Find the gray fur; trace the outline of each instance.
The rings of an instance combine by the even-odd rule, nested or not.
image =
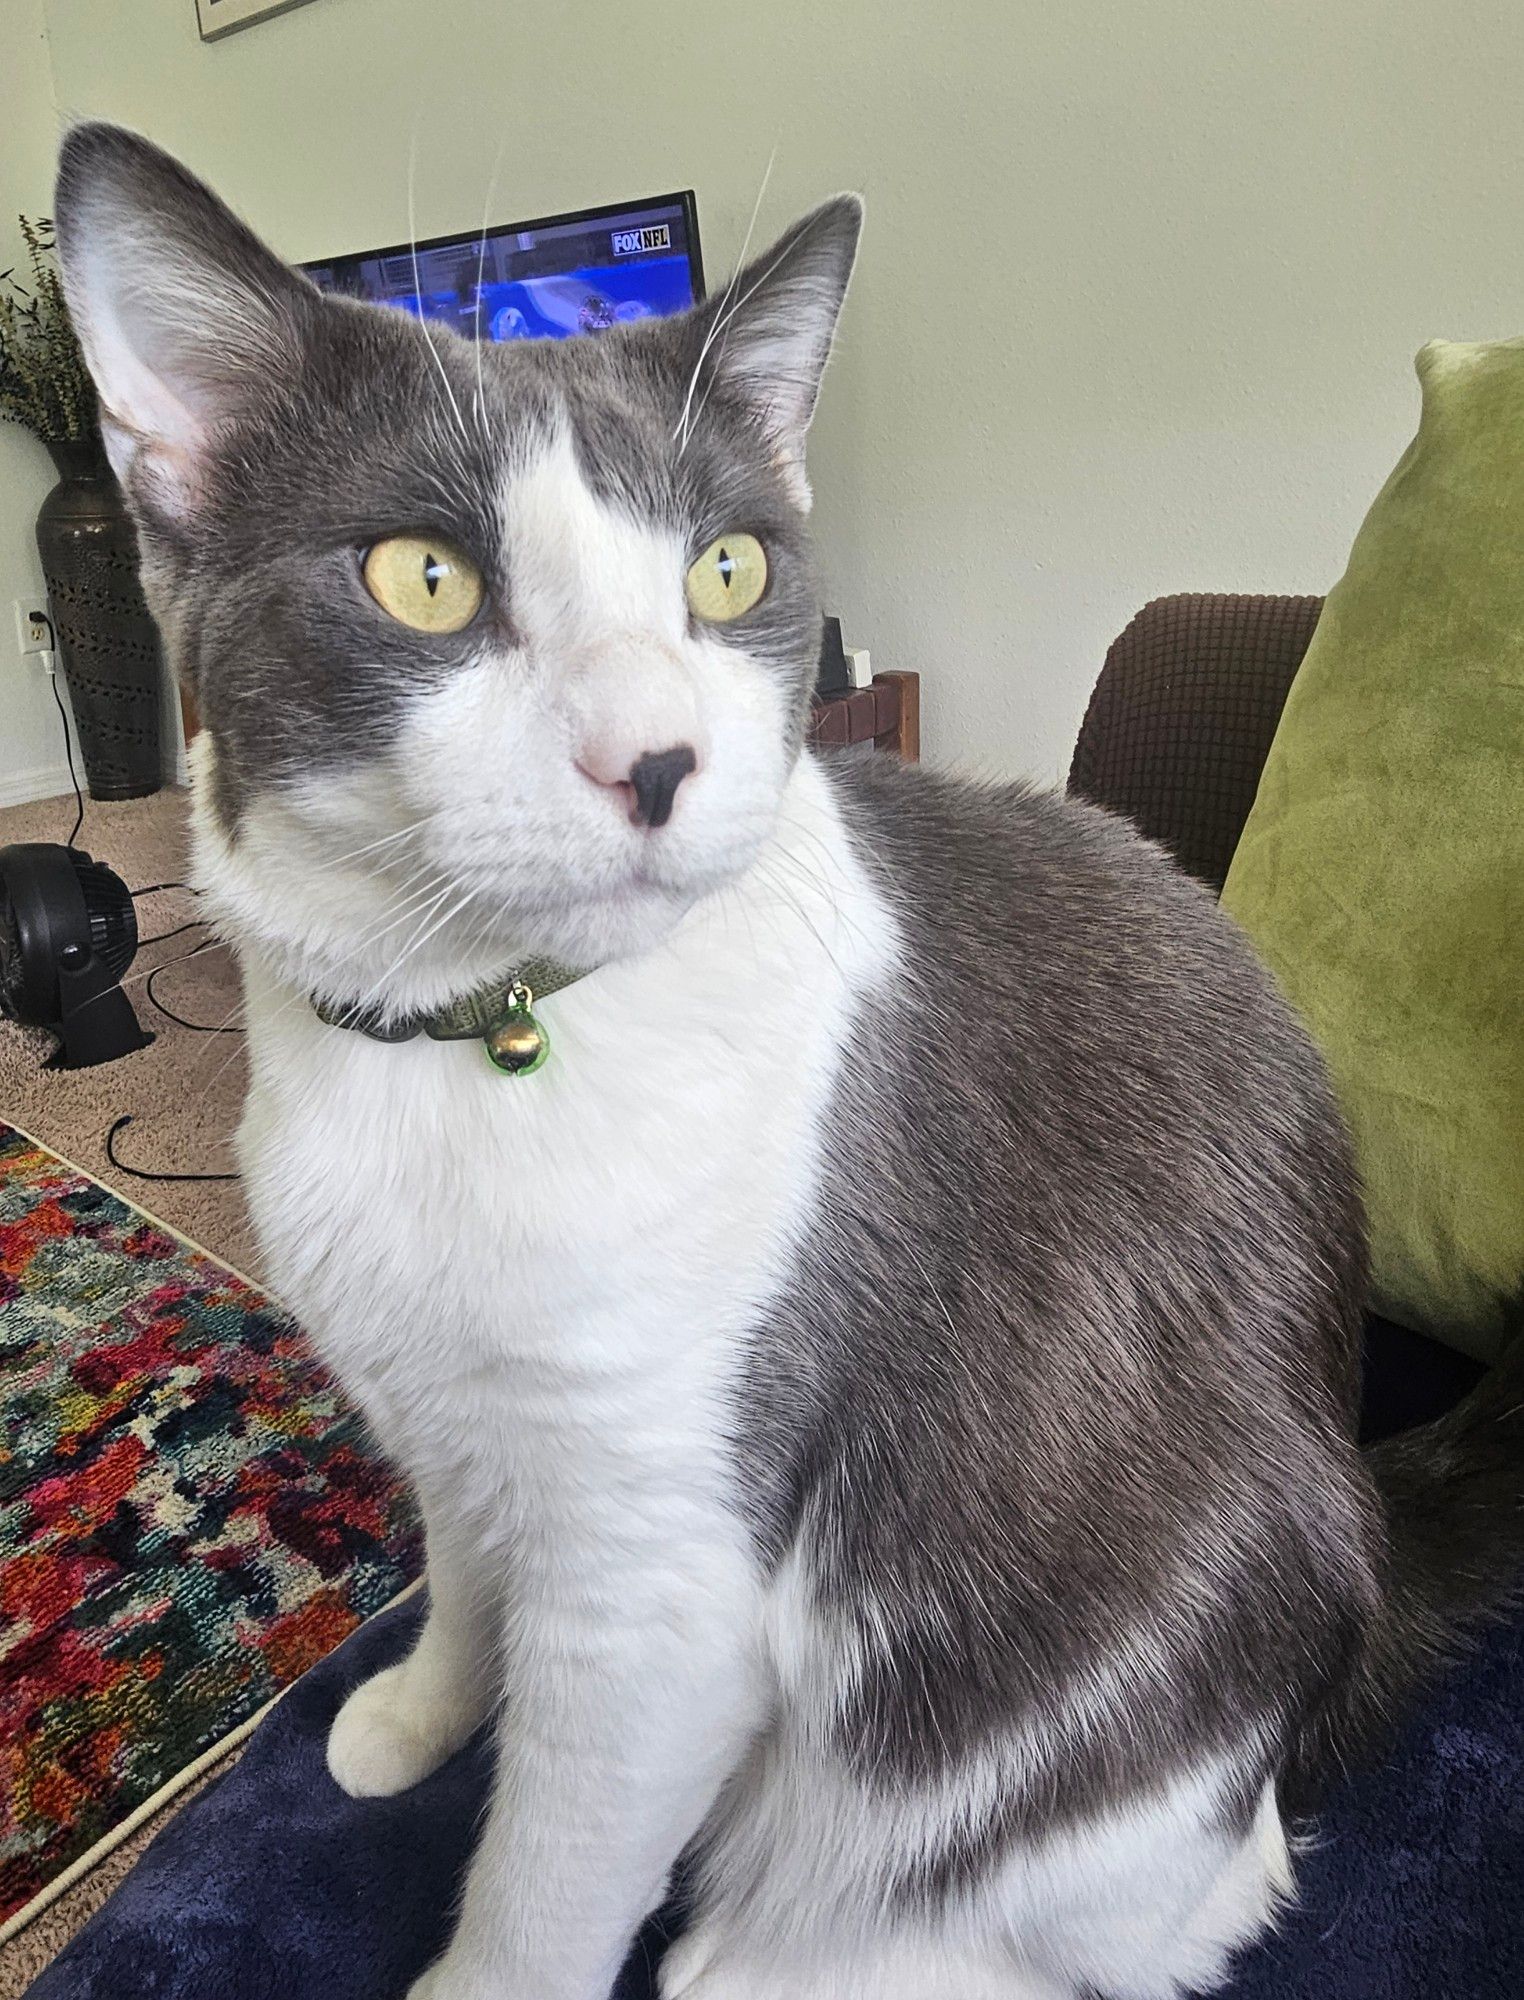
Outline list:
[[[829,1185],[852,1193],[820,1220],[789,1310],[757,1355],[744,1443],[777,1548],[808,1518],[831,1599],[850,1625],[864,1597],[922,1608],[840,1725],[840,1751],[866,1771],[926,1776],[1014,1727],[1041,1731],[1077,1676],[1131,1654],[1138,1663],[1130,1728],[1058,1741],[1032,1789],[932,1873],[934,1883],[960,1876],[1009,1836],[1075,1820],[1263,1727],[1271,1746],[1289,1743],[1340,1679],[1379,1600],[1380,1511],[1353,1441],[1365,1261],[1360,1209],[1348,1148],[1320,1064],[1239,933],[1168,859],[1100,811],[1026,790],[961,787],[877,762],[853,771],[863,850],[903,909],[917,973],[860,1032],[837,1117]],[[801,1375],[822,1385],[802,1438],[795,1386]]]

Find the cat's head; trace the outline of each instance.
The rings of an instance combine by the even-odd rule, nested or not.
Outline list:
[[[335,999],[371,992],[384,1009],[433,1004],[533,953],[591,965],[650,946],[698,899],[746,869],[767,837],[802,740],[821,627],[808,541],[804,442],[855,252],[861,204],[843,196],[810,213],[717,297],[686,314],[566,341],[474,343],[396,311],[324,296],[267,250],[200,182],[138,136],[88,124],[64,142],[56,210],[68,300],[100,395],[107,445],[137,520],[146,586],[173,661],[205,724],[197,771],[201,859],[224,921],[274,956],[288,975]]]

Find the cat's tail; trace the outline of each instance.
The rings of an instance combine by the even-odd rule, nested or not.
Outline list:
[[[1286,1789],[1308,1803],[1333,1769],[1348,1766],[1380,1741],[1415,1693],[1434,1680],[1485,1628],[1524,1604],[1524,1334],[1516,1334],[1501,1358],[1470,1394],[1439,1420],[1375,1444],[1365,1454],[1387,1514],[1389,1566],[1381,1608],[1365,1633],[1354,1668],[1334,1706],[1310,1722]]]

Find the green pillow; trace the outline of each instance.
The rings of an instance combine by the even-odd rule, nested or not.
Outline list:
[[[1245,927],[1324,1051],[1354,1136],[1370,1210],[1376,1310],[1484,1358],[1495,1355],[1524,1295],[1524,340],[1484,344],[1430,343],[1417,358],[1423,405],[1418,433],[1372,506],[1294,682],[1222,900]]]

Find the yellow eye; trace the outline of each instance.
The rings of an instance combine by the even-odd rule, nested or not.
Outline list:
[[[445,634],[458,632],[471,622],[482,602],[485,589],[479,572],[469,560],[445,542],[403,534],[374,543],[364,559],[363,576],[368,591],[385,612],[403,624],[422,632]]]
[[[731,622],[741,617],[756,605],[765,590],[768,572],[765,552],[759,541],[749,534],[738,533],[717,539],[691,564],[686,577],[687,601],[695,617],[707,622]]]

